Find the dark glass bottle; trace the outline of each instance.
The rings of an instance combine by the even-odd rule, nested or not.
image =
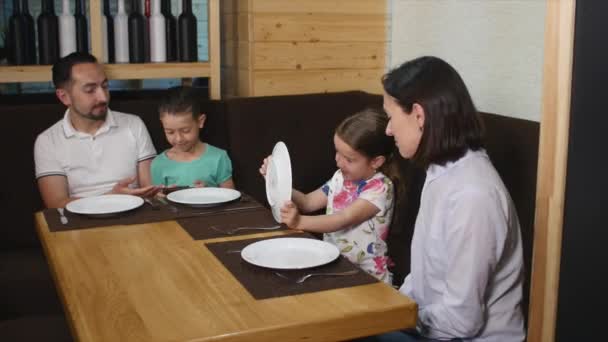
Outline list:
[[[114,49],[115,51],[114,32],[114,27],[113,18],[110,12],[110,0],[103,0],[103,13],[106,18],[107,34],[108,63],[115,63],[115,56]]]
[[[161,12],[165,18],[166,49],[166,61],[177,61],[177,23],[176,18],[172,15],[171,10],[171,0],[162,0]]]
[[[26,44],[25,19],[22,14],[21,9],[21,5],[19,0],[13,0],[13,13],[9,19],[8,33],[7,37],[8,57],[9,64],[20,65],[26,64]]]
[[[178,45],[180,61],[189,62],[194,62],[198,61],[197,32],[197,20],[192,11],[192,0],[183,0],[183,10],[178,19],[178,37],[179,43]]]
[[[144,42],[145,38],[145,30],[146,22],[141,10],[140,0],[132,0],[131,12],[128,19],[129,43],[129,59],[130,63],[145,63],[145,46]]]
[[[86,16],[84,14],[84,7],[83,0],[76,0],[76,3],[74,15],[76,27],[76,45],[77,51],[82,52],[88,52],[88,28]]]
[[[150,29],[149,25],[150,9],[150,0],[144,0],[144,7],[143,9],[145,25],[144,26],[144,56],[145,62],[150,62]]]
[[[33,18],[29,11],[29,5],[28,0],[22,0],[21,12],[25,20],[26,43],[26,64],[36,64],[36,56],[35,27],[35,23]]]
[[[59,56],[58,21],[54,8],[54,0],[42,0],[42,11],[37,19],[38,35],[39,64],[45,65],[54,63],[58,60]]]

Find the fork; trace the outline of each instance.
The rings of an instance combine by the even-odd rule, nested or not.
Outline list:
[[[158,201],[168,206],[169,210],[174,213],[176,213],[179,211],[177,207],[169,203],[166,199],[162,197],[157,197]]]
[[[303,276],[294,281],[296,282],[294,283],[300,284],[304,282],[311,277],[316,276],[345,276],[357,274],[359,271],[355,269],[356,270],[352,270],[343,272],[317,273],[310,273]],[[283,278],[288,279],[290,278],[281,273],[277,272],[275,272],[276,275]]]
[[[225,234],[232,235],[242,230],[262,230],[267,231],[272,230],[276,230],[281,228],[281,225],[274,225],[276,226],[264,227],[239,227],[228,230],[222,230],[214,226],[210,226],[210,228],[218,232]]]
[[[160,206],[156,203],[155,203],[149,198],[144,198],[144,201],[150,205],[153,211],[154,210],[160,210]]]
[[[60,222],[64,225],[66,225],[68,223],[68,219],[67,218],[64,214],[64,208],[57,208],[57,210],[60,216]]]

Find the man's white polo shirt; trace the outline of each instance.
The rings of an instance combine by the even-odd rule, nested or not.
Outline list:
[[[85,197],[99,195],[109,192],[118,181],[130,177],[136,176],[138,162],[155,157],[156,153],[149,134],[142,120],[137,116],[109,110],[105,121],[96,133],[92,135],[75,130],[70,121],[68,108],[63,118],[38,136],[35,143],[34,151],[36,178],[54,175],[66,176],[69,189],[69,197]]]

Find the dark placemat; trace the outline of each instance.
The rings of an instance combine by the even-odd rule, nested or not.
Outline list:
[[[257,210],[252,210],[231,212],[230,214],[199,217],[193,217],[176,220],[190,235],[194,240],[202,240],[221,237],[244,235],[271,231],[288,230],[287,226],[283,225],[278,229],[268,230],[244,229],[236,231],[232,234],[227,234],[237,227],[272,227],[280,225],[274,219],[271,213],[268,209],[262,207]],[[215,229],[211,228],[212,225]]]
[[[269,238],[257,238],[244,240],[209,243],[205,245],[222,263],[253,297],[257,299],[264,299],[308,293],[375,283],[377,279],[360,269],[341,255],[335,262],[321,266],[303,270],[276,270],[259,267],[248,263],[242,259],[240,253],[234,252],[242,249],[251,243]],[[349,276],[339,276],[335,277],[327,276],[312,277],[301,284],[294,283],[296,279],[306,274],[316,272],[342,272],[354,269],[360,270],[357,274]],[[301,238],[313,238],[308,234],[299,234]],[[275,274],[275,270],[289,278],[283,278]],[[284,238],[286,236],[270,238]],[[292,235],[288,237],[299,237]]]
[[[45,209],[43,212],[50,231],[53,232],[92,228],[106,226],[139,224],[172,220],[189,217],[208,217],[253,211],[267,210],[262,205],[251,197],[243,194],[240,199],[233,202],[218,206],[202,208],[195,208],[174,204],[166,204],[155,199],[153,200],[154,206],[146,202],[140,207],[130,211],[107,217],[93,217],[85,215],[75,214],[64,209],[64,213],[68,220],[67,224],[61,224],[59,214],[56,209]]]

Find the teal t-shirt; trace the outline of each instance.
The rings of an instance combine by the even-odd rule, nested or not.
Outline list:
[[[151,168],[152,181],[154,185],[164,185],[166,176],[169,185],[186,186],[193,186],[196,180],[203,181],[208,187],[219,187],[220,184],[228,180],[232,177],[232,165],[226,151],[206,143],[206,149],[202,155],[196,160],[184,162],[172,160],[166,155],[166,151],[160,154],[152,161]]]

